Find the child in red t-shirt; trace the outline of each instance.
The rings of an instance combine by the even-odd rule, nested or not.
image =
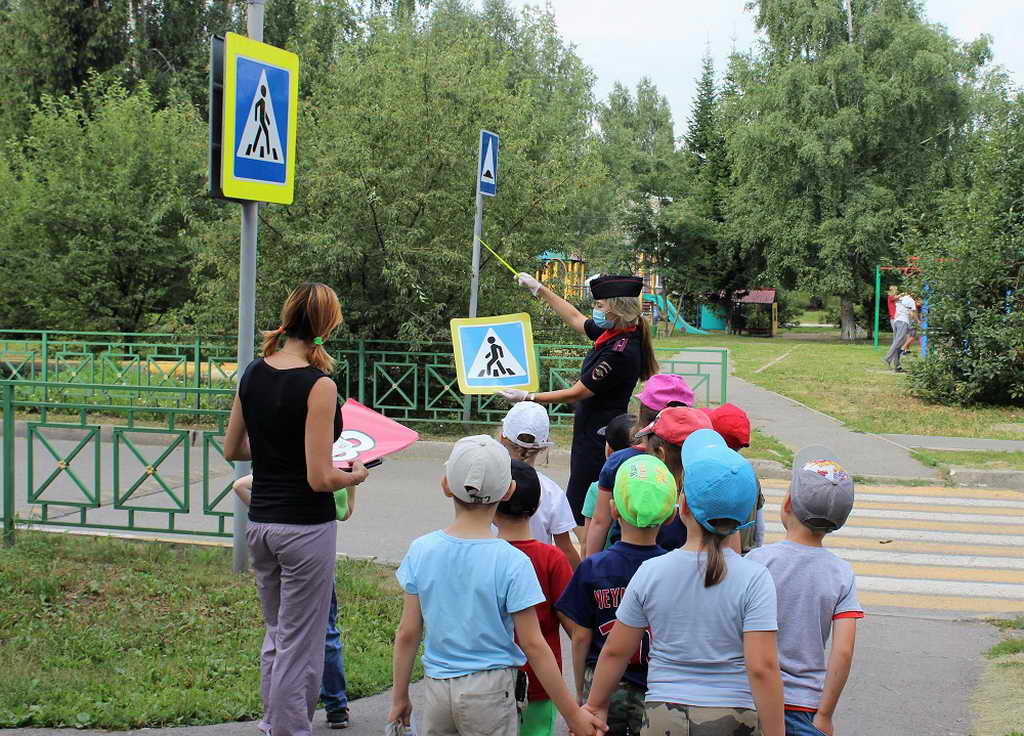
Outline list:
[[[541,497],[540,481],[535,470],[525,462],[512,460],[512,477],[516,484],[513,496],[498,504],[494,520],[501,537],[527,555],[532,563],[546,600],[535,607],[542,634],[552,651],[560,669],[562,665],[559,623],[571,634],[571,621],[553,607],[572,578],[572,569],[564,554],[558,547],[537,541],[531,532],[530,519],[539,506]],[[526,708],[520,713],[520,736],[551,736],[554,731],[556,708],[528,665],[523,667],[529,679]]]

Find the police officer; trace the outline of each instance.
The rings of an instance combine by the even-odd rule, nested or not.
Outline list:
[[[573,306],[527,273],[519,273],[516,278],[519,284],[546,302],[565,323],[595,343],[584,359],[579,378],[570,388],[533,394],[520,390],[505,390],[498,393],[511,402],[530,400],[545,404],[575,403],[574,431],[571,455],[571,467],[567,495],[578,525],[583,525],[582,507],[589,485],[597,479],[605,458],[603,437],[598,432],[614,417],[627,412],[628,404],[638,381],[650,378],[658,369],[647,324],[641,315],[642,278],[633,276],[611,275],[594,277],[589,283],[594,302],[592,316],[588,319]]]

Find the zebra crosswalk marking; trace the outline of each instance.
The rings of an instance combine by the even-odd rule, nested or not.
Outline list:
[[[843,529],[827,537],[826,546],[852,565],[858,580],[858,595],[869,614],[873,606],[962,612],[981,615],[1017,614],[1024,610],[1024,493],[1006,490],[939,487],[858,486],[854,511]],[[789,487],[787,481],[767,481],[762,484],[766,500],[766,542],[776,541],[785,537],[778,511]]]

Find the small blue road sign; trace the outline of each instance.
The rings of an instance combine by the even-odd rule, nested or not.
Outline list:
[[[230,33],[226,35],[225,58],[223,166],[223,190],[225,195],[234,198],[290,204],[293,200],[297,113],[298,57],[291,53]]]
[[[492,317],[452,319],[451,326],[459,387],[463,394],[489,394],[505,388],[517,388],[535,392],[540,384],[534,356],[532,330],[529,313],[519,313]]]
[[[481,129],[480,140],[480,148],[478,174],[478,189],[481,194],[492,197],[496,195],[497,172],[499,148],[499,135]]]

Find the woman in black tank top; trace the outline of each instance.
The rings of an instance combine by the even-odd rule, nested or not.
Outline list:
[[[332,446],[343,429],[336,385],[330,377],[334,363],[322,345],[342,321],[341,309],[335,292],[321,283],[304,283],[290,294],[283,307],[279,329],[264,334],[263,357],[251,362],[240,381],[223,444],[227,460],[252,460],[253,478],[247,538],[267,629],[261,660],[261,693],[264,709],[263,729],[275,736],[310,736],[312,715],[319,693],[324,660],[324,640],[333,585],[336,554],[335,490],[349,488],[349,505],[355,504],[355,487],[367,477],[366,469],[357,461],[349,473],[332,466]],[[284,347],[277,349],[280,338],[286,337]]]

